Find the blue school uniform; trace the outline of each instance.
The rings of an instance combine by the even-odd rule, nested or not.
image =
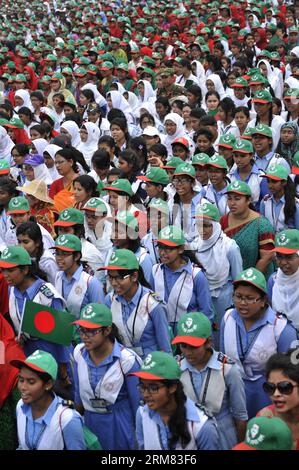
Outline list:
[[[260,214],[266,217],[275,229],[275,233],[279,233],[281,231],[285,229],[299,229],[299,199],[295,198],[296,211],[293,217],[289,219],[288,223],[285,222],[284,210],[285,202],[285,196],[283,196],[277,201],[272,195],[268,194],[263,199],[260,204]]]
[[[54,399],[47,410],[44,415],[37,419],[33,419],[31,405],[24,404],[22,400],[18,403],[17,410],[18,426],[19,446],[17,450],[38,450],[40,445],[42,450],[61,450],[65,448],[68,450],[86,450],[83,432],[83,422],[81,416],[74,410],[68,409],[67,411],[72,417],[68,419],[67,425],[63,426],[63,418],[66,411],[59,411],[61,418],[58,417],[58,425],[55,430],[59,432],[60,436],[55,439],[56,443],[51,442],[51,433],[49,430],[52,420],[59,406],[62,402],[61,398],[55,395]],[[25,416],[26,427],[24,431],[22,427],[20,418]],[[47,439],[43,445],[43,437]],[[22,434],[25,438],[23,443],[23,439]],[[59,443],[62,448],[59,447]]]
[[[115,340],[112,353],[99,365],[95,365],[91,359],[88,352],[82,344],[76,347],[74,353],[75,360],[74,367],[75,389],[75,403],[84,406],[84,420],[86,425],[92,432],[96,434],[104,450],[131,450],[135,448],[135,418],[140,400],[140,396],[137,386],[138,382],[138,378],[129,374],[140,369],[140,359],[132,352],[130,352]],[[131,364],[126,371],[121,363],[123,351],[131,357]],[[116,369],[114,374],[104,382],[104,378],[110,373],[112,367]],[[115,394],[115,403],[111,404],[113,394]],[[93,400],[97,397],[100,402],[97,410],[98,403]],[[90,389],[90,395],[86,394],[86,387]],[[83,374],[84,367],[88,370]],[[119,388],[115,393],[115,387]],[[120,380],[120,383],[115,383]]]
[[[277,154],[272,151],[266,155],[261,158],[256,153],[254,157],[255,164],[260,171],[264,174],[266,171],[269,165],[274,164],[280,164],[282,165],[290,171],[290,167],[287,161],[278,154]],[[260,193],[260,202],[264,196],[269,193],[268,183],[267,178],[261,178]]]
[[[124,339],[124,345],[132,349],[142,358],[146,357],[151,351],[157,351],[172,352],[169,335],[166,309],[163,303],[155,299],[155,297],[149,289],[139,284],[137,291],[131,300],[128,303],[125,298],[121,296],[116,296],[112,293],[108,294],[105,301],[106,305],[111,308],[113,321],[118,328],[121,335]],[[134,319],[129,320],[132,313],[136,308],[140,312],[147,310],[148,315],[145,321],[139,319],[138,314]],[[138,334],[138,321],[143,321]],[[133,336],[134,325],[137,334]],[[119,316],[116,311],[119,307],[120,308]],[[133,324],[133,329],[130,328]]]
[[[252,325],[248,331],[246,329],[242,319],[236,309],[228,310],[221,324],[220,337],[220,350],[236,361],[239,366],[244,380],[248,415],[249,419],[254,416],[261,409],[270,404],[269,396],[264,392],[262,386],[266,379],[264,373],[265,365],[269,357],[276,352],[286,352],[291,346],[292,342],[296,340],[297,336],[295,328],[283,318],[277,317],[272,309],[268,307],[264,315]],[[228,319],[235,328],[235,331],[228,328]]]
[[[201,370],[196,369],[185,359],[182,360],[181,365],[182,375],[181,380],[184,385],[184,391],[189,398],[202,405],[215,417],[219,434],[220,446],[220,450],[229,450],[238,443],[237,435],[234,420],[247,421],[246,399],[245,394],[244,384],[238,367],[226,358],[224,363],[224,355],[214,350],[213,353],[205,367]],[[221,380],[221,393],[219,385],[216,390],[212,390],[216,383],[210,378],[213,371],[221,374],[217,378]],[[189,390],[188,383],[192,386],[192,394],[187,393]],[[218,409],[222,398],[220,410]],[[189,381],[185,383],[185,377]]]
[[[137,411],[136,420],[136,434],[139,450],[170,450],[168,442],[171,436],[169,428],[163,421],[158,411],[150,410],[146,404],[143,411],[141,406]],[[214,420],[210,418],[207,418],[201,429],[194,437],[195,442],[192,450],[220,450],[219,443],[219,437],[216,424]],[[144,412],[147,413],[158,429],[159,437],[159,446],[146,445],[145,443],[147,439],[151,440],[151,436],[146,437],[144,434],[143,418],[142,416]],[[191,422],[192,429],[194,429],[196,424],[200,422],[199,411],[191,400],[188,397],[185,405],[187,422]]]

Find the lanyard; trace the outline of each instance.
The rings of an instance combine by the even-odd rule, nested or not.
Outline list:
[[[250,340],[246,351],[244,353],[242,342],[242,338],[239,326],[237,325],[236,325],[238,333],[240,347],[241,351],[241,355],[240,360],[242,364],[245,361],[249,354],[252,348],[257,337],[264,326],[259,327],[255,333],[252,337],[252,339]]]
[[[141,292],[138,301],[135,311],[133,323],[132,330],[132,334],[129,330],[127,324],[127,322],[125,322],[125,326],[127,330],[127,332],[131,335],[132,339],[132,343],[134,341],[135,331],[135,325],[137,317],[139,307],[141,300],[143,296],[143,287],[141,287]]]
[[[26,425],[25,438],[26,446],[31,450],[37,450],[38,445],[41,438],[47,426],[48,425],[44,424],[43,425],[35,441],[32,442],[32,447],[29,441],[28,430],[28,419],[26,416]]]
[[[186,270],[184,277],[184,278],[181,284],[180,290],[178,294],[176,304],[175,311],[174,324],[176,323],[177,313],[179,302],[179,301],[183,287],[185,283],[188,273]],[[168,299],[169,301],[170,292],[171,294],[172,288],[170,291],[166,279],[165,272],[163,269],[163,273],[165,288],[167,289]],[[179,278],[181,276],[180,274]]]
[[[280,209],[278,214],[276,218],[275,213],[275,209],[274,205],[273,198],[271,198],[271,209],[273,224],[275,230],[275,234],[277,230],[277,226],[279,219],[279,217],[283,208],[284,208],[284,203],[283,205]]]

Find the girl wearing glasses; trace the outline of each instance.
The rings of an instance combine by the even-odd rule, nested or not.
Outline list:
[[[258,410],[269,404],[269,398],[263,391],[262,385],[265,380],[265,365],[269,357],[277,352],[286,352],[297,337],[295,328],[288,322],[286,318],[276,314],[268,304],[266,280],[264,275],[255,268],[250,268],[241,272],[234,282],[234,294],[233,298],[235,307],[227,311],[222,321],[220,333],[220,349],[238,364],[244,381],[247,404],[248,418],[255,416]]]
[[[107,306],[111,309],[113,316],[113,321],[117,327],[123,339],[123,344],[133,350],[142,358],[152,351],[157,350],[171,351],[166,313],[165,308],[158,297],[148,288],[148,285],[144,278],[142,270],[136,256],[132,251],[125,249],[117,249],[111,256],[107,266],[103,267],[108,271],[108,279],[114,291],[107,295],[105,302]]]
[[[174,357],[164,352],[153,352],[146,357],[139,372],[133,372],[132,375],[140,378],[139,388],[146,404],[138,408],[136,419],[136,433],[139,450],[219,450],[219,437],[215,421],[209,417],[201,410],[185,395],[181,381],[181,370]]]
[[[292,432],[293,440],[293,450],[299,450],[299,382],[298,349],[291,349],[287,352],[274,354],[268,361],[266,365],[266,381],[263,385],[264,392],[270,397],[272,404],[264,408],[258,412],[257,416],[264,416],[270,418],[277,417],[281,419],[288,425]]]
[[[120,344],[118,336],[118,330],[113,322],[111,310],[103,304],[92,303],[85,306],[80,315],[80,319],[73,323],[79,326],[78,331],[82,342],[74,349],[75,369],[75,403],[77,411],[84,415],[84,420],[87,427],[96,434],[104,450],[130,450],[135,448],[135,418],[140,399],[136,378],[130,374],[138,370],[141,361],[135,353]]]
[[[225,159],[222,155],[214,154],[210,159],[206,166],[207,166],[207,171],[208,177],[210,182],[208,183],[206,188],[202,190],[201,197],[203,197],[213,204],[216,204],[221,216],[225,215],[229,211],[227,203],[227,196],[226,194],[228,182],[230,181],[227,177],[228,168],[227,163]]]

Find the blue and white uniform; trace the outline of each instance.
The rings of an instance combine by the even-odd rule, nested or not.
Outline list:
[[[167,305],[167,313],[168,323],[172,326],[175,335],[177,323],[181,316],[187,312],[194,311],[202,311],[209,319],[212,323],[214,319],[214,311],[208,283],[207,279],[201,269],[194,266],[188,258],[186,265],[173,272],[168,266],[162,263],[153,266],[152,275],[152,282],[154,286],[154,290]]]
[[[260,187],[262,178],[260,178],[260,172],[255,163],[252,167],[250,174],[243,181],[247,183],[250,187],[252,196],[251,197],[253,204],[254,204],[258,203],[260,196]],[[241,179],[238,168],[237,168],[236,164],[234,164],[230,171],[229,176],[232,184],[235,181],[241,181]]]
[[[226,356],[213,350],[213,353],[205,367],[201,371],[195,368],[184,358],[181,362],[182,375],[180,380],[183,384],[185,393],[192,401],[201,405],[205,408],[209,416],[215,417],[219,434],[220,446],[221,450],[230,450],[238,441],[234,420],[247,421],[246,401],[244,385],[240,372],[235,364]]]
[[[141,244],[147,251],[151,259],[152,265],[157,264],[155,263],[160,263],[160,259],[159,252],[157,245],[157,238],[150,229],[149,231],[141,240]]]
[[[158,411],[150,410],[146,404],[144,407],[139,407],[136,417],[136,433],[139,450],[182,450],[182,445],[178,442],[174,449],[169,449],[169,440],[171,436],[169,428],[163,421]],[[191,440],[183,450],[220,450],[219,441],[219,436],[215,421],[207,416],[204,412],[195,406],[195,405],[188,397],[185,405],[186,409],[187,424]]]
[[[285,229],[299,229],[299,199],[295,197],[296,210],[294,216],[286,224],[285,219],[284,211],[285,205],[285,196],[283,196],[277,201],[273,195],[267,194],[263,199],[260,204],[260,208],[259,212],[268,219],[274,228],[276,234]]]
[[[206,189],[202,189],[201,196],[211,203],[216,204],[221,216],[223,216],[229,212],[229,209],[227,203],[227,196],[226,192],[227,190],[227,186],[221,190],[217,192],[214,187],[211,183],[207,184]]]
[[[106,296],[106,305],[111,309],[112,313],[113,322],[117,327],[124,341],[124,345],[129,348],[134,350],[142,359],[153,351],[163,351],[172,353],[169,335],[166,309],[164,304],[160,301],[156,299],[154,294],[148,289],[139,284],[137,291],[131,300],[128,303],[125,298],[111,293]]]
[[[37,419],[33,419],[30,405],[24,404],[22,400],[18,402],[16,411],[17,417],[17,425],[19,446],[17,450],[86,450],[83,432],[83,422],[81,416],[74,410],[67,407],[63,406],[61,398],[54,396],[54,398],[44,415]]]
[[[261,174],[265,174],[268,167],[274,164],[280,164],[290,171],[290,167],[288,163],[284,158],[277,154],[272,151],[263,157],[259,157],[258,154],[255,154],[254,159],[256,167],[260,170]],[[260,189],[260,201],[265,195],[269,194],[269,190],[268,185],[267,178],[261,178]]]
[[[179,227],[183,230],[186,241],[186,245],[190,244],[194,240],[197,235],[197,231],[195,225],[195,221],[194,217],[196,213],[196,208],[201,202],[203,195],[204,189],[201,193],[196,193],[192,199],[190,204],[174,203],[171,212],[171,225]]]
[[[138,378],[129,374],[139,370],[141,361],[135,353],[122,346],[115,340],[112,353],[98,365],[94,364],[83,344],[79,344],[74,351],[75,367],[74,371],[75,383],[75,403],[84,407],[84,420],[89,429],[96,434],[104,450],[133,450],[135,446],[135,417],[140,401],[140,397],[137,386]]]
[[[226,312],[221,325],[220,340],[220,349],[232,359],[236,362],[241,372],[245,385],[245,389],[248,415],[249,419],[254,416],[261,409],[270,404],[269,396],[263,391],[262,384],[266,380],[264,375],[265,365],[268,359],[277,352],[286,352],[297,338],[296,329],[283,317],[278,317],[269,306],[263,316],[253,324],[247,332],[242,319],[236,309],[231,309]]]

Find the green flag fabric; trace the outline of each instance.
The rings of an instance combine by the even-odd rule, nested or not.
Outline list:
[[[65,311],[61,311],[30,301],[27,300],[26,303],[22,320],[21,331],[29,334],[35,337],[46,340],[50,342],[67,346],[70,345],[73,337],[74,325],[70,324],[74,321],[74,316]]]

